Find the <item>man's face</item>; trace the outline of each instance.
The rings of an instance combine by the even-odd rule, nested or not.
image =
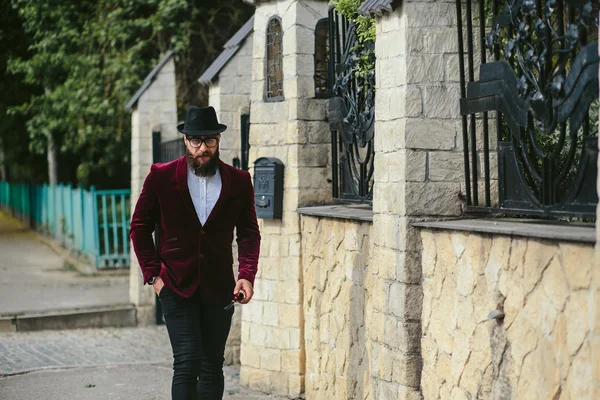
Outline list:
[[[219,140],[221,136],[219,133],[218,135],[195,137],[185,135],[184,140],[187,151],[187,155],[186,157],[189,165],[198,176],[210,176],[214,175],[218,167],[219,155]]]

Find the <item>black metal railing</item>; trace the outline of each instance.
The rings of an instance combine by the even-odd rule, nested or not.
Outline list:
[[[356,67],[362,55],[367,55],[374,66],[374,43],[359,44],[356,34],[356,26],[331,8],[329,12],[329,81],[332,85],[328,114],[332,136],[332,187],[333,197],[345,201],[371,203],[373,198],[374,156],[374,124],[375,74],[374,69],[367,74],[358,74]]]
[[[185,144],[182,138],[178,138],[169,141],[161,142],[160,145],[160,151],[159,162],[167,162],[172,161],[177,159],[185,154]]]
[[[462,124],[467,210],[552,217],[570,217],[595,218],[597,201],[596,186],[598,146],[598,49],[597,44],[598,4],[583,0],[529,0],[487,1],[456,0],[457,12]],[[476,62],[480,63],[478,81],[475,76]],[[494,167],[498,170],[497,181],[491,177]],[[497,139],[497,148],[489,145]]]
[[[250,114],[242,114],[240,118],[241,129],[240,134],[241,132],[241,163],[240,168],[244,170],[248,171],[249,167],[249,154],[250,146],[249,142],[250,124]]]

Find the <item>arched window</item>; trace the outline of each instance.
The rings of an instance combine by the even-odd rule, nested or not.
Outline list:
[[[315,98],[329,98],[331,90],[330,86],[329,65],[329,26],[328,19],[325,18],[318,21],[315,30],[315,54],[314,58],[315,62],[315,72],[314,76],[315,92]]]
[[[279,101],[283,100],[283,79],[282,56],[282,35],[281,20],[277,17],[272,17],[268,23],[267,31],[266,62],[266,97],[267,101]]]

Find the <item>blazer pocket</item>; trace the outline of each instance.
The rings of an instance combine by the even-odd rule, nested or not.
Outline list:
[[[176,241],[179,239],[176,237],[174,237],[163,241],[163,243],[167,243]]]
[[[164,254],[167,253],[181,250],[181,248],[169,248],[171,249],[162,250],[160,253]]]

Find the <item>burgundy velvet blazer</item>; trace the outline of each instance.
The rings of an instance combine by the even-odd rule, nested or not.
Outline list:
[[[152,165],[151,170],[145,181],[131,220],[130,235],[143,275],[144,282],[155,276],[160,276],[165,285],[184,298],[189,298],[198,290],[204,303],[225,304],[232,300],[235,283],[232,266],[233,262],[232,245],[235,227],[237,237],[239,266],[238,279],[246,279],[253,284],[257,270],[260,246],[260,236],[254,204],[254,193],[250,174],[221,162],[219,167],[222,183],[220,197],[204,225],[200,223],[189,192],[187,181],[187,163],[184,156],[172,162]],[[157,249],[151,236],[157,224],[159,228],[159,243]]]

